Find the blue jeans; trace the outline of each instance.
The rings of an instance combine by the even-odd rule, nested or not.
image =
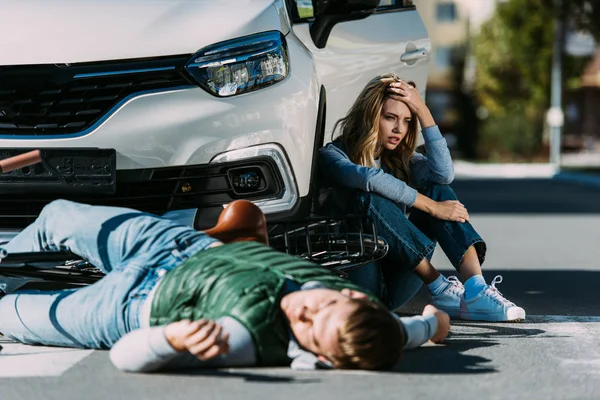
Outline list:
[[[353,202],[354,212],[368,215],[376,225],[379,234],[389,244],[389,251],[385,258],[376,265],[371,264],[352,274],[351,278],[355,283],[372,285],[371,290],[379,291],[383,300],[390,309],[395,309],[403,305],[418,292],[422,284],[421,280],[412,272],[424,258],[431,259],[437,242],[457,271],[466,252],[471,246],[475,246],[480,263],[484,262],[486,246],[483,240],[469,222],[464,223],[440,220],[422,211],[412,208],[409,217],[391,200],[375,194],[360,191]],[[432,185],[418,190],[424,195],[436,201],[459,200],[454,192],[448,185]],[[380,287],[375,286],[379,275]]]
[[[163,275],[191,256],[213,244],[216,240],[200,232],[167,219],[130,209],[109,207],[91,206],[58,199],[46,206],[42,211],[37,220],[4,246],[6,252],[70,251],[89,261],[108,275],[92,285],[83,288],[51,291],[20,291],[0,299],[0,331],[7,337],[24,343],[87,348],[109,348],[123,335],[140,327],[140,310],[148,294]]]

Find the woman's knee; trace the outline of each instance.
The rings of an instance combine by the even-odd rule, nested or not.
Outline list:
[[[422,189],[421,192],[434,200],[458,200],[458,197],[454,191],[449,185],[441,184],[431,184]]]
[[[350,203],[351,206],[350,209],[351,212],[356,212],[360,214],[367,214],[372,205],[381,200],[377,197],[381,197],[369,192],[358,190],[354,194]]]
[[[393,201],[383,196],[374,193],[364,192],[359,193],[359,198],[362,204],[378,208],[387,207],[392,207],[395,209],[399,208]]]

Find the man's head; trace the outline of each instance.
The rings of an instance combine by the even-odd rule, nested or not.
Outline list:
[[[403,334],[398,323],[386,309],[371,301],[362,293],[346,289],[340,292],[328,289],[311,289],[292,292],[284,296],[281,301],[281,308],[288,320],[294,335],[301,346],[305,349],[332,362],[337,368],[352,369],[384,369],[392,367],[400,357],[403,343]]]

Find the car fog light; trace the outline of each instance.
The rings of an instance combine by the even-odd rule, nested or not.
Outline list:
[[[245,194],[262,191],[265,186],[265,180],[260,168],[245,168],[241,169],[229,170],[229,176],[234,192],[238,194]]]

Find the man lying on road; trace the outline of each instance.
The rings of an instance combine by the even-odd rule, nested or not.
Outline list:
[[[423,316],[396,318],[368,292],[308,261],[278,252],[264,244],[250,241],[225,244],[207,234],[157,216],[129,209],[93,206],[58,200],[46,206],[36,221],[0,249],[0,253],[52,251],[70,251],[80,256],[107,274],[99,281],[83,288],[52,291],[18,291],[0,298],[0,331],[4,336],[22,343],[111,350],[111,359],[118,368],[129,371],[151,371],[195,367],[291,365],[296,368],[336,367],[341,368],[384,369],[392,367],[398,360],[403,349],[416,347],[430,339],[436,342],[444,340],[449,330],[449,316],[430,305],[426,308]]]

